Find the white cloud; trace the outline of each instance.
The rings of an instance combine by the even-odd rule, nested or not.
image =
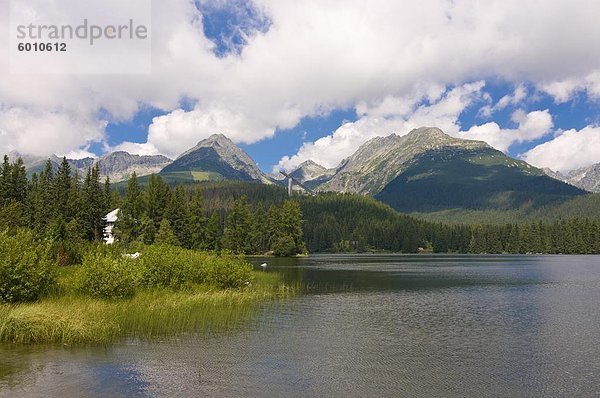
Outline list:
[[[449,91],[440,97],[436,95],[437,101],[431,104],[417,106],[422,97],[384,98],[381,103],[370,106],[361,105],[361,112],[363,116],[356,121],[345,123],[330,135],[321,138],[313,142],[303,144],[296,155],[283,157],[274,168],[274,172],[281,168],[291,170],[304,161],[309,159],[329,168],[337,166],[341,160],[350,156],[366,141],[377,136],[386,136],[392,133],[403,135],[415,128],[423,126],[435,126],[441,128],[447,133],[455,135],[459,132],[458,117],[469,105],[481,97],[484,81],[461,85]],[[399,104],[396,114],[391,104]]]
[[[528,92],[526,87],[524,84],[520,84],[515,88],[514,93],[503,96],[496,104],[492,105],[487,105],[481,108],[479,113],[483,116],[488,118],[492,116],[496,112],[504,109],[508,106],[512,105],[513,106],[520,104],[527,96]]]
[[[110,149],[113,151],[123,151],[127,152],[131,154],[144,155],[156,155],[161,153],[152,144],[148,143],[142,143],[124,142]]]
[[[538,86],[539,89],[551,95],[554,99],[556,103],[563,103],[571,100],[576,93],[585,91],[590,98],[600,99],[600,68],[587,75],[582,77],[571,77],[557,80],[541,82]]]
[[[394,129],[406,128],[409,119],[424,125],[443,123],[450,130],[458,131],[451,118],[427,113],[425,108],[411,116],[397,116],[412,107],[410,100],[422,85],[430,87],[429,102],[436,105],[444,88],[489,78],[506,80],[518,85],[525,81],[550,93],[559,101],[584,88],[591,95],[600,95],[600,46],[582,38],[600,37],[600,26],[590,15],[600,15],[600,3],[586,0],[562,1],[528,0],[466,0],[458,2],[443,0],[372,1],[346,0],[342,8],[335,0],[256,0],[257,8],[272,22],[268,32],[246,36],[247,43],[240,53],[219,58],[213,54],[214,44],[203,35],[202,18],[191,0],[165,0],[152,3],[153,62],[151,75],[53,75],[51,79],[43,75],[8,75],[8,58],[0,57],[0,108],[38,109],[41,113],[64,114],[63,118],[88,121],[91,125],[131,119],[140,107],[149,105],[164,110],[168,115],[153,122],[148,143],[162,153],[172,156],[213,132],[229,132],[237,142],[254,142],[271,136],[275,130],[293,127],[302,117],[325,114],[333,109],[354,107],[369,119],[354,125],[339,128],[365,131],[375,125],[375,115]],[[60,141],[60,119],[48,118],[58,124],[39,130],[40,141]],[[29,150],[28,145],[12,134],[2,133],[2,146]],[[66,150],[80,149],[100,135],[94,134],[65,142]],[[197,103],[191,112],[179,111],[181,98],[188,98]],[[91,15],[102,10],[103,2],[86,1]],[[61,9],[65,0],[49,0],[48,9]],[[0,25],[8,26],[7,12],[0,12]],[[556,82],[569,82],[561,89],[551,89]],[[0,34],[0,48],[7,48],[6,38]],[[431,104],[431,112],[443,111]],[[395,102],[407,98],[407,103]]]
[[[589,166],[593,164],[600,163],[600,153],[597,148],[600,148],[600,127],[596,126],[588,126],[580,130],[568,130],[559,135],[552,140],[539,145],[525,153],[521,155],[522,159],[538,167],[548,167],[555,171],[566,172],[575,169]]]
[[[173,158],[197,144],[198,141],[216,133],[223,133],[235,142],[253,142],[265,137],[271,136],[275,130],[267,125],[260,125],[260,118],[251,118],[244,114],[234,112],[224,107],[205,110],[198,108],[188,112],[178,109],[166,115],[155,117],[149,128],[148,145]]]
[[[459,115],[471,104],[482,97],[483,81],[461,86],[449,91],[439,101],[429,105],[421,105],[407,112],[403,105],[399,114],[393,115],[386,113],[387,118],[380,115],[381,106],[375,106],[374,116],[367,109],[364,116],[355,122],[345,123],[332,134],[309,143],[305,143],[294,156],[283,156],[273,170],[275,171],[281,168],[292,170],[302,162],[310,159],[326,167],[335,167],[345,158],[353,154],[360,145],[376,136],[386,136],[392,133],[403,135],[415,128],[423,126],[435,126],[456,137],[484,141],[499,150],[506,152],[511,145],[516,143],[536,140],[549,134],[553,126],[552,117],[548,110],[525,112],[521,110],[514,111],[512,121],[518,125],[515,129],[503,129],[495,122],[473,126],[467,131],[462,131],[458,121]],[[385,98],[383,102],[404,104],[406,100]]]
[[[56,112],[50,112],[37,109],[17,108],[0,109],[0,153],[5,153],[15,150],[22,153],[38,155],[47,155],[52,153],[61,154],[72,152],[76,148],[86,147],[89,142],[102,141],[104,137],[105,122],[99,121],[91,117],[82,118],[78,115]]]
[[[552,117],[548,110],[538,111],[533,111],[526,114],[523,110],[518,110],[513,113],[512,118],[513,122],[517,123],[518,127],[514,129],[502,129],[496,122],[491,122],[481,125],[473,126],[467,131],[458,135],[462,138],[472,139],[484,141],[498,150],[505,152],[515,143],[531,141],[541,138],[549,134],[553,126]]]

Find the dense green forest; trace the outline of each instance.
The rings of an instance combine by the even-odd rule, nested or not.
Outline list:
[[[112,189],[108,180],[100,182],[98,168],[91,168],[83,179],[72,171],[65,158],[55,173],[50,161],[39,175],[35,174],[28,181],[23,163],[20,159],[12,163],[5,156],[0,173],[0,230],[31,229],[38,238],[53,242],[55,255],[61,264],[77,262],[80,257],[79,246],[86,241],[99,241],[103,239],[105,224],[104,215],[119,206],[120,210],[114,232],[119,242],[126,245],[138,242],[146,244],[169,244],[186,248],[208,250],[225,250],[239,254],[264,253],[270,251],[277,255],[291,255],[305,252],[302,227],[302,216],[299,204],[280,195],[277,203],[267,204],[268,189],[255,189],[261,186],[245,187],[248,192],[266,205],[250,208],[243,194],[237,194],[239,190],[230,190],[226,185],[221,188],[219,199],[214,195],[212,186],[192,187],[179,185],[174,188],[164,182],[160,176],[150,176],[146,185],[141,186],[133,173],[122,196]]]
[[[40,238],[55,242],[56,255],[65,263],[72,262],[74,242],[101,240],[104,226],[103,215],[117,207],[121,209],[114,233],[122,244],[168,244],[203,250],[226,250],[236,253],[247,254],[272,252],[277,255],[288,255],[308,252],[361,252],[377,250],[410,253],[422,251],[472,253],[600,253],[600,222],[585,217],[550,219],[550,209],[539,209],[539,217],[532,216],[524,221],[516,216],[501,223],[501,212],[493,213],[498,219],[493,223],[441,223],[401,214],[372,198],[359,195],[326,193],[315,196],[299,195],[292,200],[287,198],[285,190],[278,186],[239,182],[216,182],[171,186],[158,175],[146,177],[142,185],[134,174],[122,190],[112,190],[109,181],[99,182],[98,169],[90,169],[83,178],[71,172],[69,165],[65,160],[55,173],[49,165],[44,171],[28,180],[21,160],[10,164],[6,157],[0,171],[0,229],[30,228]],[[574,199],[580,207],[595,206],[593,194]],[[573,209],[564,204],[563,214],[568,215]]]

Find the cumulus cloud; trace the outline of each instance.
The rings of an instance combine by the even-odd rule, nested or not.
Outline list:
[[[600,127],[596,126],[588,126],[580,130],[573,129],[566,131],[549,141],[539,145],[520,156],[524,160],[538,167],[548,167],[555,171],[566,172],[576,169],[589,166],[593,164],[600,163],[600,153],[597,148],[600,148]]]
[[[82,153],[73,149],[86,147],[89,142],[101,142],[104,138],[105,122],[96,120],[92,117],[83,117],[62,112],[51,112],[37,109],[21,108],[0,109],[0,153],[6,153],[12,151],[42,156],[50,154],[66,154],[71,152],[78,157]]]
[[[92,124],[130,120],[143,105],[163,109],[166,115],[154,121],[149,133],[147,149],[153,146],[160,152],[172,156],[211,133],[222,132],[232,135],[236,141],[250,143],[272,136],[277,129],[291,128],[304,117],[327,114],[333,109],[355,107],[367,120],[339,128],[366,131],[359,125],[372,126],[377,116],[394,129],[406,129],[410,119],[426,125],[436,124],[435,114],[427,115],[425,109],[413,116],[401,113],[416,107],[410,100],[423,84],[431,88],[426,101],[433,110],[445,88],[490,78],[513,82],[516,86],[525,81],[555,96],[558,101],[584,88],[590,94],[600,93],[599,77],[600,43],[582,38],[600,37],[600,26],[590,15],[600,15],[600,2],[573,0],[567,8],[563,1],[519,0],[460,1],[434,0],[382,1],[346,0],[342,9],[338,2],[325,0],[256,0],[253,5],[270,24],[256,27],[240,22],[245,39],[230,53],[215,54],[216,45],[204,35],[202,15],[193,2],[186,0],[152,1],[152,73],[145,75],[53,75],[51,79],[43,75],[9,75],[8,60],[0,56],[0,105],[4,108],[36,108],[42,112],[63,114],[75,120],[89,120],[89,115],[95,115]],[[59,125],[39,130],[41,141],[59,141]],[[4,146],[30,149],[13,134],[2,136]],[[97,133],[84,139],[68,141],[73,151],[98,138]],[[90,15],[102,11],[103,2],[86,1]],[[182,98],[191,100],[196,106],[190,111],[179,109]],[[49,0],[47,10],[61,9],[63,0]],[[0,25],[8,26],[7,13],[0,11]],[[457,127],[441,116],[448,129],[457,131]],[[6,38],[0,35],[0,48],[7,48]],[[558,82],[567,82],[562,89],[553,88]],[[417,96],[416,111],[424,96]],[[421,116],[433,117],[426,121]]]
[[[329,168],[337,166],[343,159],[349,157],[366,141],[377,136],[386,136],[392,133],[403,135],[408,133],[412,129],[426,125],[439,127],[449,134],[457,135],[459,131],[458,117],[468,106],[481,97],[484,81],[461,85],[441,95],[436,95],[432,97],[426,94],[419,94],[415,97],[405,97],[401,98],[389,97],[384,98],[381,102],[370,105],[361,104],[360,111],[363,115],[357,121],[345,123],[330,135],[321,138],[313,142],[304,143],[297,153],[292,156],[284,156],[274,168],[274,172],[281,168],[291,171],[301,163],[309,159]],[[438,99],[434,103],[420,104],[424,96]]]
[[[516,110],[512,116],[512,121],[519,126],[514,129],[502,129],[497,123],[493,122],[474,126],[465,132],[460,133],[458,137],[484,141],[498,150],[505,152],[515,143],[531,141],[541,138],[549,134],[553,126],[552,117],[548,110],[538,111],[534,111],[526,113],[522,110]]]
[[[538,86],[540,90],[549,94],[553,97],[556,103],[563,103],[571,100],[576,93],[584,91],[591,98],[600,99],[600,68],[587,75],[582,77],[571,77],[557,80],[541,82]]]
[[[489,118],[496,112],[502,110],[511,105],[514,106],[520,104],[527,96],[528,92],[526,87],[524,84],[520,84],[515,88],[514,93],[503,96],[496,104],[492,105],[487,105],[481,108],[479,113],[481,116]]]
[[[441,96],[437,102],[416,106],[418,99],[396,98],[385,98],[382,103],[370,108],[363,108],[364,115],[355,122],[347,122],[330,135],[320,138],[314,142],[304,143],[294,156],[284,156],[273,169],[274,172],[280,169],[292,170],[305,161],[310,159],[326,167],[334,167],[357,150],[359,146],[373,137],[386,136],[392,133],[403,135],[418,127],[425,126],[439,127],[448,134],[461,138],[485,141],[495,148],[506,152],[512,144],[539,139],[551,133],[553,125],[552,116],[548,110],[527,112],[519,109],[512,114],[512,120],[518,127],[511,129],[504,129],[494,122],[474,126],[466,131],[462,131],[458,119],[461,113],[476,101],[484,100],[483,81],[456,87]],[[392,103],[401,105],[397,114],[387,111],[382,114],[381,110]],[[369,109],[375,110],[372,114]]]
[[[144,155],[156,155],[161,154],[153,144],[147,143],[124,142],[110,149],[113,151],[123,151],[127,152],[131,154]]]

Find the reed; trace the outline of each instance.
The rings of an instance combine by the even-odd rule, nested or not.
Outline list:
[[[235,328],[252,318],[260,304],[294,294],[298,288],[283,284],[277,274],[254,272],[254,283],[241,289],[223,289],[207,285],[189,284],[177,290],[167,288],[137,289],[132,298],[106,300],[77,294],[70,286],[73,271],[63,271],[60,278],[61,287],[51,296],[32,303],[0,304],[0,342],[19,344],[62,344],[67,345],[90,344],[108,344],[120,338],[147,339],[187,333],[208,333]]]

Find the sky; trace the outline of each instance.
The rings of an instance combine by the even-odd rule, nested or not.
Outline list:
[[[27,74],[10,72],[7,57],[0,57],[0,153],[12,151],[45,156],[52,153],[73,157],[98,156],[117,149],[142,154],[161,154],[173,158],[215,132],[224,134],[241,146],[265,172],[293,168],[309,158],[326,167],[334,167],[370,138],[392,134],[404,135],[417,126],[436,126],[452,136],[481,140],[508,154],[537,166],[565,172],[600,162],[600,62],[600,2],[591,0],[388,0],[230,0],[152,0],[151,49],[151,73]],[[49,12],[69,13],[69,2],[88,0],[47,0]],[[7,24],[9,1],[0,0],[0,24]],[[91,1],[85,6],[91,15],[102,12],[102,2]],[[9,40],[0,36],[0,48],[8,52]]]

